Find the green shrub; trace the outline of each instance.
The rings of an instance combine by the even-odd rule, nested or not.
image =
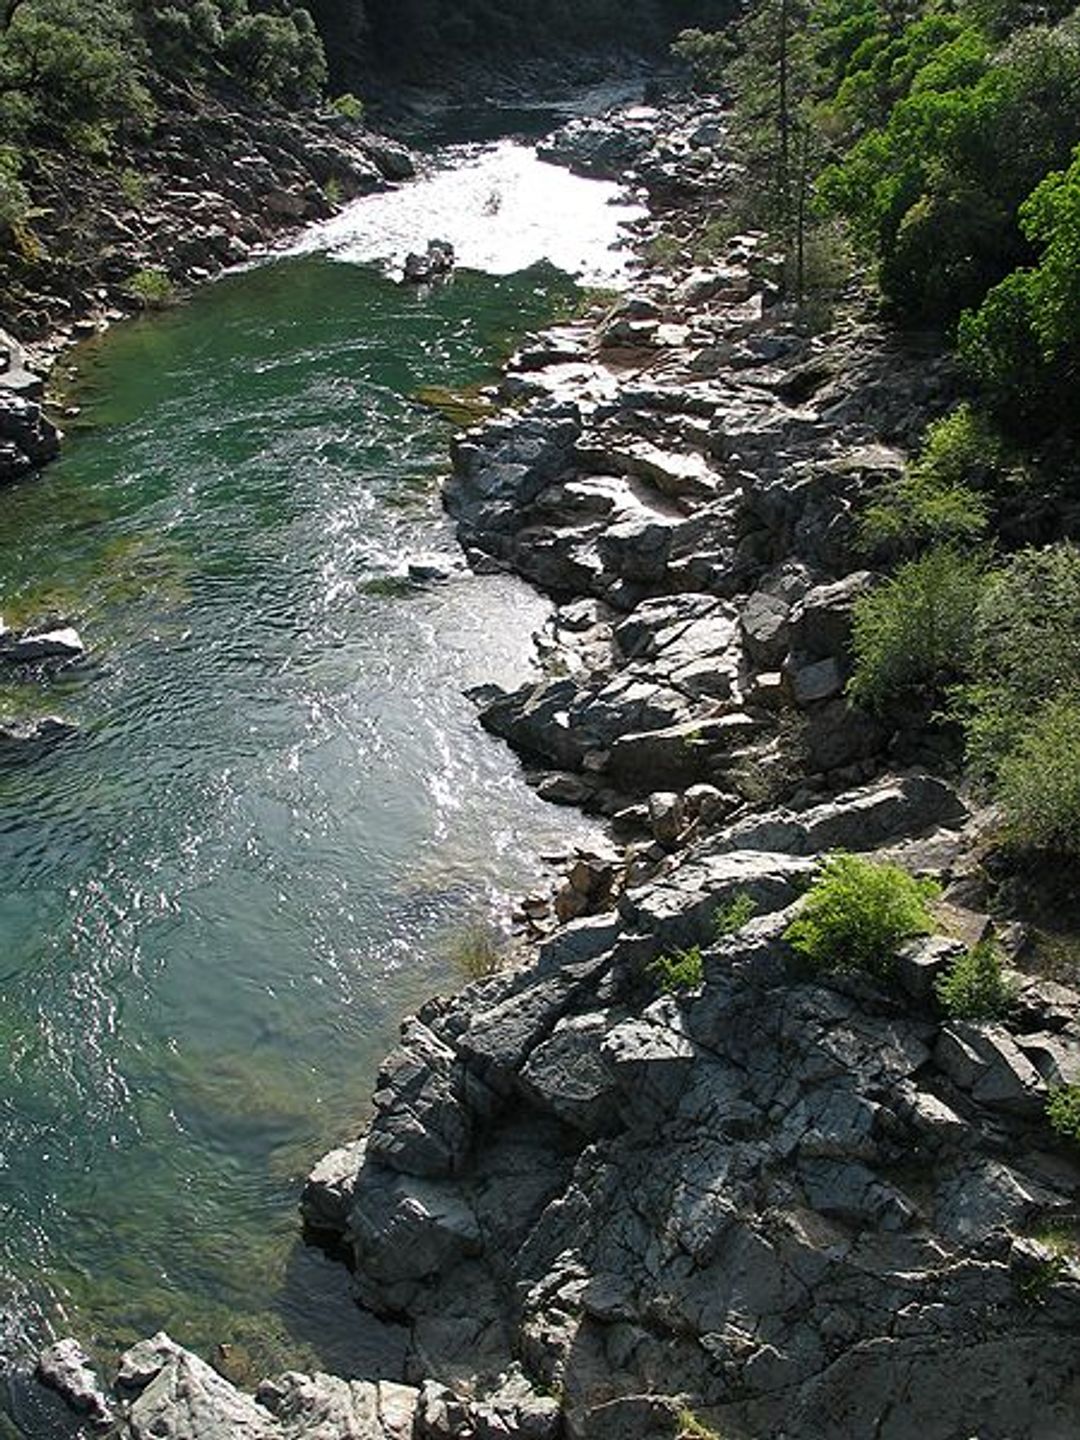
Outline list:
[[[124,290],[145,309],[161,309],[175,303],[177,297],[174,283],[164,270],[157,268],[147,268],[134,273],[125,284]]]
[[[1080,687],[1075,697],[1054,701],[1036,713],[1012,751],[1000,765],[996,792],[1005,814],[1010,839],[1022,847],[1053,852],[1080,859]]]
[[[130,168],[122,171],[119,176],[119,184],[121,192],[126,202],[134,208],[139,209],[145,205],[147,197],[148,187],[146,177],[135,170]]]
[[[1062,1086],[1053,1090],[1048,1098],[1046,1106],[1046,1114],[1051,1126],[1059,1135],[1080,1145],[1080,1084],[1073,1083]]]
[[[716,909],[713,916],[714,932],[717,939],[731,935],[742,929],[755,915],[757,908],[756,902],[746,891],[740,891],[730,901]]]
[[[350,121],[359,122],[363,119],[365,108],[363,102],[351,92],[346,92],[334,98],[330,103],[330,108],[337,114]]]
[[[21,155],[12,147],[0,146],[0,226],[12,227],[22,224],[26,218],[30,207],[29,195],[21,179]]]
[[[1033,718],[1050,702],[1075,700],[1080,686],[1080,548],[1072,544],[1020,551],[986,578],[979,593],[969,660],[970,679],[956,694],[956,709],[965,726],[969,762],[976,774],[992,778],[1031,727]],[[1049,719],[1039,747],[1061,756],[1060,724]]]
[[[930,932],[934,926],[929,906],[940,895],[940,887],[932,880],[917,880],[898,866],[840,852],[828,858],[796,917],[785,931],[785,939],[817,970],[863,970],[880,977],[889,975],[898,946],[906,939]]]
[[[934,549],[901,567],[894,577],[857,601],[854,613],[853,642],[855,669],[848,690],[853,701],[864,708],[878,711],[903,698],[935,699],[948,683],[962,676],[973,642],[975,606],[983,585],[982,559],[947,546]]]
[[[702,1421],[690,1409],[681,1409],[678,1414],[677,1419],[678,1429],[674,1440],[722,1440],[719,1432],[708,1426]]]
[[[647,967],[647,972],[653,976],[660,990],[666,994],[676,994],[695,989],[703,983],[703,959],[699,947],[695,946],[688,949],[681,949],[660,956]]]
[[[910,465],[902,479],[868,510],[862,520],[862,539],[869,549],[892,545],[915,549],[928,545],[955,543],[965,545],[980,541],[989,525],[989,504],[985,494],[998,488],[1010,468],[1010,457],[1001,438],[986,416],[966,402],[929,427],[921,455]]]
[[[1077,428],[1076,376],[1080,355],[1080,309],[1075,300],[1080,291],[1080,146],[1068,169],[1047,175],[1020,209],[1020,226],[1027,240],[1042,251],[1039,265],[1016,270],[991,291],[979,309],[962,316],[959,333],[961,359],[1006,427],[1034,438],[1061,425]]]
[[[950,1017],[971,1020],[994,1020],[1002,1018],[1009,1012],[1016,991],[1004,974],[1000,948],[991,941],[983,941],[956,958],[947,974],[939,979],[935,987],[938,998],[943,1008]]]
[[[733,46],[729,35],[723,32],[704,32],[699,29],[688,29],[681,32],[671,46],[672,55],[684,62],[690,70],[695,86],[702,91],[717,90],[721,88],[725,70],[733,52]]]
[[[449,954],[455,967],[467,981],[471,982],[491,978],[505,968],[508,959],[506,946],[503,936],[489,921],[474,919],[466,924],[452,939]]]

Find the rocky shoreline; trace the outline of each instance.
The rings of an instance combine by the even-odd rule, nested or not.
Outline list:
[[[512,407],[457,439],[446,499],[472,564],[514,570],[559,601],[540,646],[544,674],[521,690],[477,695],[483,723],[520,752],[541,795],[610,817],[611,853],[579,858],[554,896],[528,896],[520,918],[532,938],[503,973],[424,1006],[382,1068],[366,1132],[319,1163],[303,1194],[306,1224],[348,1248],[360,1304],[410,1331],[407,1373],[370,1381],[285,1375],[248,1397],[162,1335],[127,1354],[114,1404],[71,1350],[43,1356],[43,1377],[124,1437],[199,1436],[636,1440],[715,1433],[744,1440],[1066,1439],[1080,1410],[1078,1218],[1080,1167],[1044,1121],[1049,1089],[1080,1077],[1080,995],[1024,971],[1023,933],[992,919],[979,856],[993,819],[958,791],[934,736],[887,727],[853,709],[845,696],[853,600],[875,582],[856,541],[861,501],[899,472],[926,424],[953,396],[951,367],[934,349],[911,346],[854,309],[824,333],[808,333],[780,295],[778,264],[759,235],[742,235],[701,264],[646,270],[629,296],[530,339],[507,368],[501,391]],[[890,985],[859,974],[807,977],[783,936],[822,857],[839,849],[890,859],[943,885],[937,933],[904,946]],[[549,150],[591,173],[628,170],[677,232],[687,206],[720,207],[732,178],[721,108],[676,107],[572,126]],[[936,1004],[934,982],[967,946],[994,932],[1018,969],[1008,1023],[952,1020]],[[657,993],[656,960],[694,946],[702,973],[684,992]]]
[[[250,258],[310,221],[330,216],[340,204],[415,176],[416,159],[404,145],[334,114],[298,115],[202,95],[162,83],[152,135],[118,149],[109,166],[77,159],[31,179],[35,209],[34,229],[8,248],[0,265],[0,484],[19,479],[56,456],[62,436],[44,408],[45,377],[64,348],[152,304],[165,303]],[[139,291],[138,276],[156,276],[157,288],[151,296]]]

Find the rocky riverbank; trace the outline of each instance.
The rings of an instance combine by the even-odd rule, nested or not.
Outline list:
[[[830,329],[812,333],[781,298],[778,262],[759,235],[736,235],[706,258],[645,271],[629,296],[530,339],[507,369],[502,393],[514,407],[458,438],[446,499],[471,562],[515,570],[560,602],[540,645],[545,674],[522,690],[479,694],[482,722],[521,752],[542,795],[611,817],[611,853],[579,858],[554,896],[529,896],[520,918],[534,936],[503,973],[423,1007],[382,1069],[367,1130],[316,1167],[303,1196],[306,1223],[348,1247],[360,1304],[410,1331],[407,1373],[368,1382],[286,1375],[247,1397],[162,1336],[125,1357],[116,1412],[69,1354],[45,1358],[48,1378],[130,1436],[568,1437],[607,1440],[701,1434],[689,1411],[727,1438],[1066,1440],[1080,1405],[1080,1271],[1076,1233],[1080,1166],[1044,1120],[1050,1088],[1080,1078],[1080,995],[1025,972],[1023,932],[991,917],[980,855],[994,820],[958,791],[937,739],[870,720],[846,700],[852,601],[875,583],[856,542],[859,505],[900,470],[926,424],[954,393],[947,361],[884,330],[853,304]],[[784,936],[822,856],[839,849],[885,857],[942,883],[937,933],[904,947],[889,985],[863,975],[807,976]],[[721,109],[677,108],[576,127],[549,148],[591,172],[627,167],[679,235],[692,207],[719,207],[732,180]],[[960,952],[994,933],[1017,969],[1008,1023],[950,1020],[935,1000],[935,982]],[[701,969],[679,993],[657,993],[655,962],[693,947]]]
[[[61,436],[42,406],[45,375],[62,348],[152,304],[162,304],[247,259],[304,223],[330,215],[343,202],[413,176],[416,162],[405,146],[334,114],[303,115],[217,98],[160,82],[151,133],[118,147],[108,164],[70,156],[66,165],[39,169],[27,176],[34,203],[33,219],[17,230],[0,263],[0,483],[17,479],[56,456]]]

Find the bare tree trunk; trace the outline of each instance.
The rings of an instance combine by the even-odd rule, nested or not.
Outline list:
[[[791,126],[789,84],[789,52],[790,0],[780,0],[779,30],[778,90],[779,166],[778,187],[782,214],[785,225],[788,219],[790,192],[790,132]]]

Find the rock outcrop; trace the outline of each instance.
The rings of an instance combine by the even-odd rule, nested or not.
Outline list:
[[[515,408],[458,437],[446,500],[472,563],[512,570],[553,594],[559,606],[538,643],[545,673],[528,687],[477,693],[482,723],[520,751],[541,794],[611,816],[612,846],[575,856],[557,893],[525,899],[520,920],[532,938],[512,968],[410,1016],[379,1076],[370,1124],[311,1173],[301,1204],[308,1227],[349,1247],[358,1302],[410,1329],[408,1371],[388,1382],[287,1375],[244,1397],[162,1335],[125,1358],[121,1433],[130,1436],[528,1437],[577,1440],[674,1440],[687,1408],[734,1440],[959,1440],[1066,1440],[1080,1411],[1080,1247],[1075,1243],[1080,1161],[1045,1124],[1051,1088],[1080,1080],[1080,994],[1021,974],[1005,1022],[950,1020],[936,1001],[936,981],[973,939],[992,933],[972,854],[983,820],[950,782],[913,761],[912,745],[847,703],[853,605],[876,582],[855,542],[859,505],[900,471],[922,428],[953,393],[949,365],[854,317],[812,336],[783,305],[763,237],[745,235],[692,274],[649,273],[618,304],[528,339],[501,387]],[[940,931],[903,947],[888,977],[808,974],[784,937],[823,856],[838,849],[887,857],[943,885]],[[723,111],[710,107],[692,136],[686,109],[665,127],[651,111],[570,127],[548,150],[591,174],[629,164],[657,204],[724,193]],[[675,958],[685,982],[662,994],[657,963]]]

